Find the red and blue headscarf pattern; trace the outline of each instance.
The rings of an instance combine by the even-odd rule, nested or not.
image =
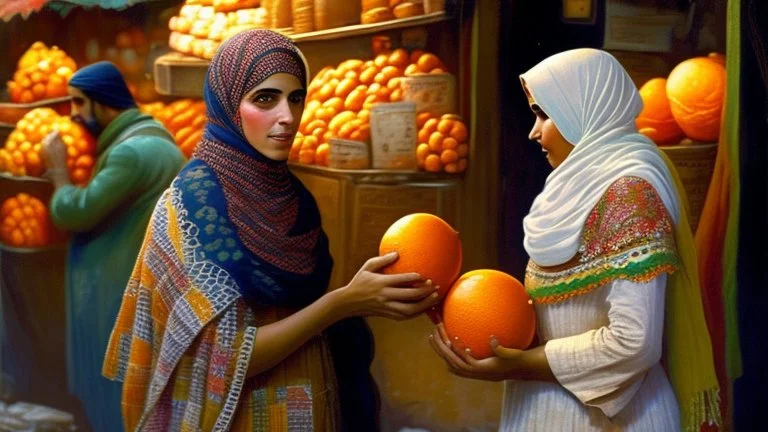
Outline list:
[[[180,173],[173,185],[179,190],[190,221],[195,224],[203,260],[209,260],[227,271],[238,285],[238,289],[248,304],[287,307],[302,307],[314,301],[326,291],[332,266],[327,238],[321,227],[319,211],[312,195],[289,170],[286,162],[269,159],[249,144],[244,135],[239,110],[241,100],[253,88],[274,74],[287,73],[296,76],[302,85],[306,85],[307,68],[296,46],[286,37],[267,30],[254,30],[241,33],[223,44],[209,67],[205,83],[205,100],[208,121],[201,141],[194,156]]]

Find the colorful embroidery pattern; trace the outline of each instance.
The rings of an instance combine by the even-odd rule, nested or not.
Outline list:
[[[638,282],[648,282],[662,273],[673,273],[679,265],[674,242],[673,224],[659,196],[649,183],[637,177],[625,177],[618,180],[609,188],[588,217],[582,235],[582,244],[575,258],[561,266],[544,268],[530,260],[526,272],[526,289],[535,303],[556,303],[591,291],[595,288],[616,279],[626,279]]]

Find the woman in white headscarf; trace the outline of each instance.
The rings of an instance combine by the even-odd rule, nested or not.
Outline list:
[[[526,289],[536,305],[539,346],[522,351],[500,347],[494,338],[490,342],[496,356],[477,361],[459,340],[449,340],[441,324],[430,337],[432,345],[454,373],[464,377],[506,382],[500,429],[507,431],[596,430],[674,431],[697,430],[702,422],[719,422],[718,391],[698,287],[691,235],[676,173],[654,144],[636,131],[635,119],[643,107],[636,88],[618,61],[608,53],[593,49],[577,49],[550,56],[520,77],[536,120],[529,138],[539,143],[553,169],[524,222],[524,245],[531,259],[526,272]]]

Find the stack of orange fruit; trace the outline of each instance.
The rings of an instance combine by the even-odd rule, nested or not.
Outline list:
[[[77,68],[75,61],[62,50],[55,46],[48,48],[43,42],[35,42],[24,54],[19,61],[13,80],[8,82],[8,88],[10,96],[12,102],[25,104],[52,98],[67,96],[68,92],[67,88],[69,79]]]
[[[139,106],[141,111],[153,116],[165,126],[171,133],[174,137],[177,144],[185,157],[190,158],[201,138],[206,121],[206,111],[204,101],[197,99],[181,99],[166,105],[162,102],[156,102]]]
[[[659,77],[651,79],[640,88],[639,93],[644,104],[643,109],[636,119],[636,125],[639,132],[647,136],[658,145],[677,144],[684,135],[696,141],[708,142],[717,141],[719,136],[721,117],[724,102],[726,81],[725,58],[722,54],[712,53],[705,57],[697,57],[688,59],[680,63],[672,70],[667,78]]]
[[[15,129],[9,136],[3,148],[0,148],[0,171],[7,172],[15,176],[28,176],[39,177],[44,173],[45,169],[41,153],[42,140],[52,131],[58,130],[64,143],[67,147],[67,163],[71,181],[80,187],[88,183],[93,169],[96,144],[93,138],[79,125],[73,122],[70,117],[60,116],[53,110],[49,108],[37,108],[27,113],[16,125]]]
[[[418,113],[417,118],[418,136],[417,157],[419,168],[431,172],[461,173],[467,169],[469,147],[467,142],[468,138],[468,132],[466,126],[459,116],[448,114],[439,117],[428,113]]]
[[[13,197],[7,198],[0,206],[0,241],[14,247],[37,247],[54,243],[62,238],[62,234],[56,230],[51,221],[46,206],[38,199],[23,193],[21,193]]]
[[[374,103],[398,102],[403,100],[401,81],[403,77],[428,73],[445,73],[446,68],[443,63],[436,55],[416,49],[410,53],[401,48],[393,51],[379,54],[372,60],[349,59],[341,63],[335,68],[327,67],[319,71],[308,86],[307,100],[297,136],[293,145],[290,160],[296,162],[307,164],[322,164],[328,162],[326,157],[317,158],[311,153],[325,153],[330,139],[334,137],[366,142],[370,139],[370,109]],[[307,141],[305,137],[313,136],[316,138]]]

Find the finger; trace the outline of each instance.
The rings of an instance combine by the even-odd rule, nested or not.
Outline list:
[[[444,356],[448,362],[453,368],[467,372],[472,372],[473,370],[470,364],[469,364],[456,354],[455,349],[455,342],[456,341],[452,340],[448,343],[442,343]]]
[[[436,326],[437,330],[438,330],[439,334],[443,340],[450,341],[451,339],[448,335],[442,322],[438,326]]]
[[[443,360],[447,363],[449,370],[461,370],[462,368],[461,362],[459,358],[453,352],[450,347],[450,343],[446,343],[446,341],[437,336],[433,335],[431,339],[431,343],[433,347]]]
[[[454,350],[461,359],[472,367],[477,368],[478,364],[478,360],[472,356],[471,349],[459,341],[454,342],[455,349]]]
[[[517,349],[507,348],[501,346],[496,338],[492,336],[490,344],[492,350],[497,357],[506,358],[510,358],[517,357],[522,351]]]
[[[445,360],[441,348],[439,347],[440,341],[439,337],[435,337],[435,335],[434,334],[430,334],[428,338],[429,340],[430,345],[437,355]]]
[[[381,256],[371,258],[366,261],[361,270],[372,272],[376,272],[397,260],[398,256],[397,252],[391,252]]]
[[[387,275],[381,274],[377,274],[379,281],[383,284],[387,286],[400,287],[400,286],[409,285],[411,288],[413,282],[421,281],[421,275],[412,271],[411,273],[402,273]]]
[[[391,300],[398,301],[418,301],[423,299],[434,293],[438,290],[434,287],[428,286],[430,287],[416,288],[409,288],[387,287],[382,290],[382,295]]]
[[[434,305],[439,300],[437,292],[433,292],[431,295],[417,302],[408,303],[393,301],[386,302],[386,305],[392,310],[406,317],[412,317],[420,314]]]

